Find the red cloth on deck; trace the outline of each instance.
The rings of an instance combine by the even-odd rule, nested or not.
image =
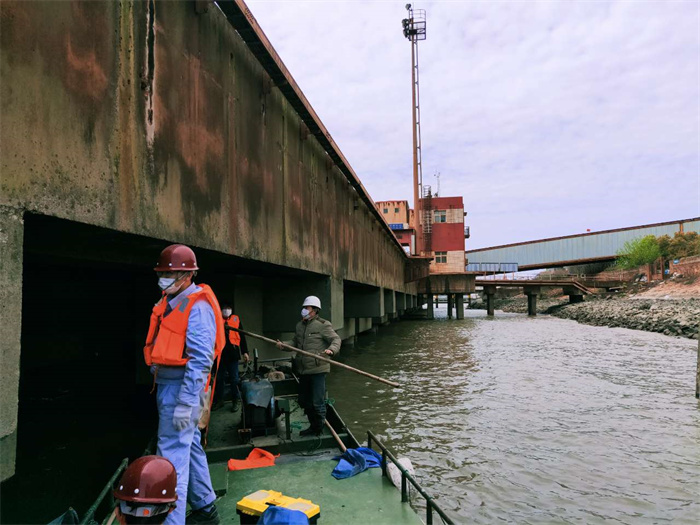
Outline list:
[[[275,458],[279,456],[259,448],[254,448],[245,460],[240,460],[230,459],[228,462],[228,469],[229,471],[275,466]]]

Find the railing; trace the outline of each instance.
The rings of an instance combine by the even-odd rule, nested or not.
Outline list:
[[[625,271],[617,272],[606,272],[606,275],[594,274],[595,275],[578,274],[558,275],[554,274],[542,275],[518,275],[501,272],[490,275],[485,275],[484,278],[488,278],[495,281],[502,280],[545,281],[555,281],[559,282],[564,281],[595,281],[599,282],[620,281],[628,281],[635,276]]]
[[[114,507],[115,503],[112,491],[114,485],[117,479],[127,467],[128,463],[128,458],[124,458],[117,469],[103,489],[96,500],[88,510],[83,518],[80,522],[81,525],[95,523],[94,518],[95,513],[100,505],[107,496],[110,510]]]
[[[410,482],[413,486],[423,497],[426,501],[426,525],[433,525],[433,511],[437,512],[445,524],[453,525],[454,521],[441,509],[433,499],[420,485],[406,469],[397,460],[394,456],[378,438],[370,431],[367,431],[367,447],[371,449],[374,442],[382,451],[382,474],[386,476],[387,457],[401,472],[401,502],[408,502],[408,482]]]

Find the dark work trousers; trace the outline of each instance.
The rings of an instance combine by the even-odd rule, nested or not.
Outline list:
[[[304,374],[300,375],[299,391],[298,402],[305,412],[313,429],[318,430],[323,428],[326,417],[326,406],[325,402],[326,384],[326,373],[320,373],[316,374]]]
[[[217,385],[214,394],[214,401],[215,403],[223,399],[223,395],[225,387],[224,381],[227,377],[231,385],[232,399],[234,402],[240,398],[239,361],[225,361],[222,359],[217,379]]]

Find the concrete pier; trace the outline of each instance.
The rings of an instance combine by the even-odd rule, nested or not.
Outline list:
[[[523,290],[527,297],[528,305],[528,316],[536,316],[537,312],[537,299],[540,292],[540,287],[528,287]]]
[[[456,307],[456,317],[459,321],[459,319],[464,319],[464,295],[462,294],[456,294],[456,303],[455,301]]]

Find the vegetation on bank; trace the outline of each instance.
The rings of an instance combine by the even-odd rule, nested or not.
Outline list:
[[[672,238],[667,235],[657,237],[650,235],[626,242],[622,249],[618,253],[617,266],[623,269],[632,269],[652,263],[661,258],[665,260],[674,260],[691,256],[700,255],[700,236],[697,232],[677,233]]]

